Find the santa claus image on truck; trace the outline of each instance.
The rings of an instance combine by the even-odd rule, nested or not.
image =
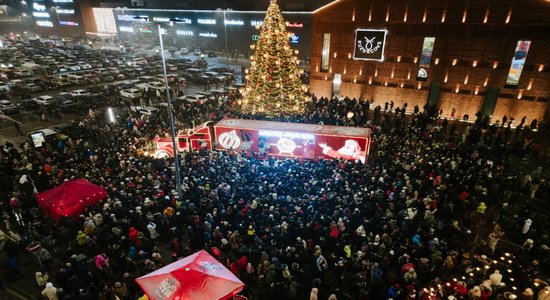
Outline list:
[[[366,151],[362,151],[357,141],[350,139],[345,141],[344,146],[343,146],[337,150],[333,150],[331,147],[326,144],[318,144],[322,149],[322,153],[333,158],[337,159],[342,158],[348,160],[358,160],[365,164],[366,156]]]

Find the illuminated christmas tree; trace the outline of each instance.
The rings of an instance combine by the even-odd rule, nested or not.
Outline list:
[[[300,79],[300,71],[297,66],[299,62],[297,58],[298,50],[293,50],[290,46],[289,39],[292,34],[286,31],[286,23],[280,10],[275,0],[271,0],[266,16],[260,30],[260,37],[256,44],[250,47],[256,52],[251,56],[251,66],[246,76],[247,82],[243,92],[242,109],[247,112],[258,112],[273,115],[277,115],[301,111],[305,100],[305,88]]]

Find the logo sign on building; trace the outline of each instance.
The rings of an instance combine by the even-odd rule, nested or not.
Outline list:
[[[260,35],[252,35],[251,37],[252,41],[258,41],[260,39]]]
[[[60,25],[65,26],[79,26],[79,23],[70,21],[60,21]]]
[[[384,57],[384,52],[385,42],[387,31],[385,30],[361,29],[357,29],[356,31],[354,53],[354,59],[359,60],[370,60],[383,61]]]
[[[36,11],[46,11],[46,7],[45,5],[34,2],[32,6],[33,10]]]
[[[517,87],[521,76],[522,70],[524,66],[528,52],[530,47],[531,41],[527,40],[519,40],[516,46],[515,51],[506,81],[506,87]]]
[[[292,36],[291,35],[289,40],[291,44],[298,44],[300,39],[298,35],[294,34]]]

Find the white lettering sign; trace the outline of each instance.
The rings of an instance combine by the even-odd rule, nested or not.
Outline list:
[[[263,21],[255,20],[254,20],[250,22],[251,26],[261,26],[263,25]]]
[[[217,34],[208,32],[209,33],[199,33],[199,36],[203,37],[216,38],[217,38]]]
[[[198,24],[216,25],[214,24],[216,24],[216,20],[214,19],[197,19]]]
[[[177,23],[184,24],[192,24],[192,20],[188,18],[177,18],[178,22],[177,20]]]
[[[53,3],[73,3],[73,0],[52,0]]]
[[[53,27],[53,23],[50,21],[36,21],[37,26],[46,27]]]
[[[224,20],[224,24],[227,25],[244,25],[244,21],[240,20]]]
[[[134,32],[134,28],[132,27],[124,26],[120,26],[119,29],[119,31],[124,32]]]
[[[73,9],[57,9],[57,13],[60,14],[75,14],[75,10]]]
[[[170,22],[170,19],[169,18],[159,17],[153,17],[153,21],[160,22]]]
[[[42,4],[37,3],[33,3],[33,6],[32,6],[35,11],[46,11],[46,6]]]
[[[187,30],[177,30],[176,33],[177,35],[188,36],[194,36],[194,35],[193,31]]]
[[[34,17],[41,18],[49,18],[50,16],[48,12],[32,12],[32,14]]]
[[[312,134],[293,132],[275,131],[267,130],[260,130],[259,133],[260,136],[272,137],[276,137],[283,138],[281,137],[290,138],[297,138],[306,140],[310,140],[314,139],[315,136]]]

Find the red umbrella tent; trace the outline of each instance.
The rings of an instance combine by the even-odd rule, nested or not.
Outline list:
[[[137,282],[150,299],[155,300],[205,300],[228,299],[234,296],[243,289],[244,284],[229,270],[207,252],[203,250],[200,251],[146,275],[136,279]]]
[[[72,181],[67,181],[52,189],[39,193],[35,195],[38,203],[46,214],[52,218],[57,222],[61,216],[77,216],[81,214],[87,205],[93,205],[106,198],[106,192],[103,188],[92,183],[84,179],[80,178]]]

